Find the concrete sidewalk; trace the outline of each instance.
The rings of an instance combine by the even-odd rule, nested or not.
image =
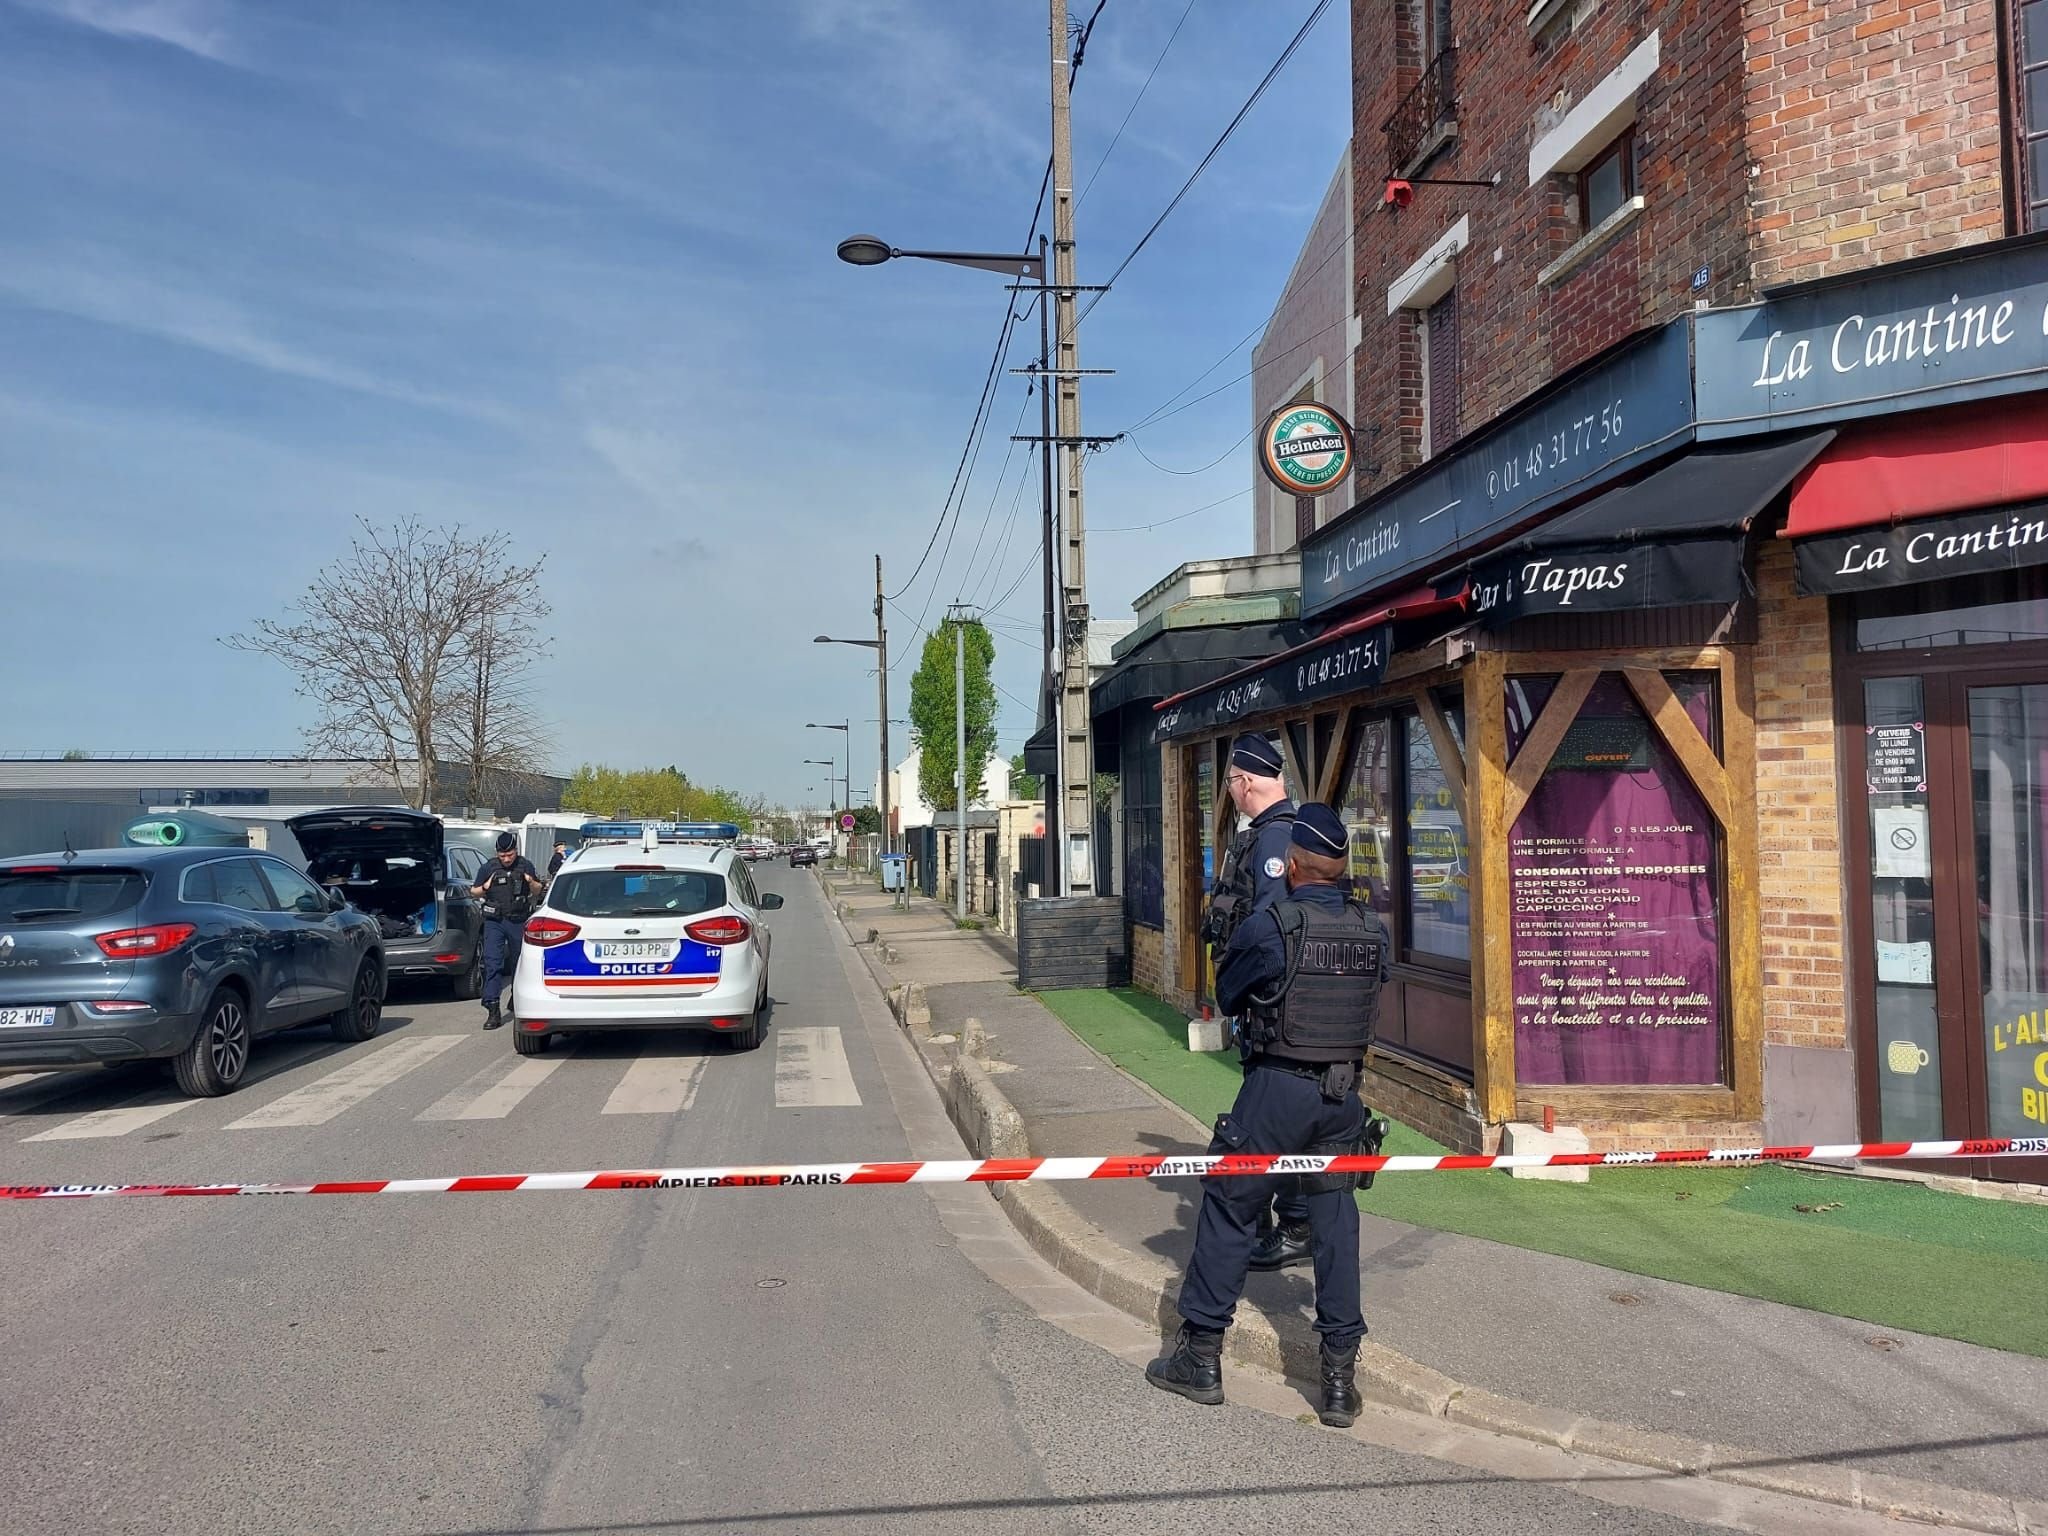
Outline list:
[[[1361,1357],[1361,1388],[1394,1405],[1585,1451],[1970,1529],[2048,1532],[2048,1369],[2041,1360],[1650,1278],[1373,1217],[1366,1193],[1361,1262],[1371,1337]],[[916,1040],[970,1141],[983,1156],[1091,1155],[1206,1151],[1208,1128],[1099,1056],[1016,984],[1014,957],[998,937],[954,928],[950,915],[921,897],[900,909],[871,888],[828,874],[826,892]],[[1196,1181],[992,1185],[1019,1228],[1061,1269],[1124,1310],[1169,1329],[1201,1189]],[[1252,1277],[1229,1344],[1233,1355],[1313,1380],[1312,1287],[1305,1269]]]

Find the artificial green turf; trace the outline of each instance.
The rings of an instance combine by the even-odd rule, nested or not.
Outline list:
[[[2048,1358],[2048,1309],[2039,1305],[2043,1277],[2048,1274],[2048,1208],[1937,1192],[1916,1183],[1873,1180],[1761,1165],[1749,1167],[1653,1167],[1595,1170],[1586,1186],[1514,1179],[1499,1171],[1384,1175],[1358,1199],[1365,1210],[1388,1219],[1586,1260],[1607,1267]],[[1145,993],[1080,990],[1042,993],[1041,1000],[1087,1044],[1204,1121],[1230,1106],[1242,1077],[1233,1052],[1202,1055],[1186,1050],[1186,1018]],[[1446,1150],[1397,1122],[1384,1151],[1424,1155]]]

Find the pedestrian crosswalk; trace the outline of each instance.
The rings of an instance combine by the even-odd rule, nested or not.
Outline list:
[[[173,1122],[173,1127],[203,1122],[237,1133],[317,1127],[412,1092],[411,1105],[433,1097],[410,1119],[427,1123],[492,1121],[547,1113],[550,1104],[575,1104],[586,1114],[603,1087],[601,1116],[646,1116],[687,1114],[707,1083],[737,1075],[749,1059],[675,1036],[647,1036],[630,1058],[620,1053],[616,1040],[583,1047],[559,1041],[548,1056],[524,1058],[467,1034],[400,1035],[330,1055],[321,1041],[285,1039],[257,1052],[250,1080],[228,1101],[187,1098],[167,1081],[60,1072],[18,1076],[0,1084],[0,1139],[39,1143],[118,1139]],[[776,1109],[855,1107],[862,1103],[840,1029],[835,1027],[791,1027],[769,1032],[773,1048],[772,1103]],[[271,1098],[260,1093],[261,1082],[316,1060],[336,1062],[330,1069]],[[488,1059],[446,1088],[432,1078],[450,1079],[488,1049]],[[227,1105],[243,1112],[221,1124],[217,1116]],[[759,1093],[763,1080],[758,1071],[743,1077]]]

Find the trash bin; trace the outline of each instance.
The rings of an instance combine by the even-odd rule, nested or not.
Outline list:
[[[906,889],[906,875],[907,855],[894,853],[881,856],[881,886],[884,891],[899,892]]]

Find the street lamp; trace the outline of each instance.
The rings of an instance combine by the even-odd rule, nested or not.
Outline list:
[[[1042,698],[1047,720],[1052,723],[1056,755],[1060,758],[1055,789],[1044,794],[1046,849],[1060,848],[1059,807],[1065,779],[1065,743],[1055,678],[1064,672],[1064,646],[1056,613],[1054,587],[1053,497],[1054,491],[1051,386],[1054,366],[1048,327],[1051,296],[1049,280],[1049,240],[1042,234],[1037,255],[897,249],[878,236],[857,233],[837,245],[838,259],[858,267],[873,267],[901,258],[924,260],[994,272],[1035,281],[1038,286],[1041,351],[1037,366],[1041,406],[1042,547],[1044,590]],[[1055,891],[1066,895],[1067,860],[1058,857]],[[886,701],[880,713],[887,715]]]
[[[876,651],[879,698],[879,812],[881,823],[881,852],[886,855],[894,851],[890,823],[889,779],[891,764],[890,759],[888,701],[888,661],[881,578],[881,562],[879,554],[876,558],[877,585],[875,606],[876,636],[874,640],[837,638],[821,634],[814,637],[814,643],[851,645]]]
[[[819,729],[836,730],[845,733],[847,761],[843,781],[846,792],[846,804],[850,810],[852,795],[850,776],[851,753],[850,748],[850,720],[842,724],[818,723],[806,723],[806,729]]]
[[[805,764],[826,766],[831,772],[827,774],[828,799],[832,802],[830,808],[833,812],[837,811],[838,774],[837,774],[838,764],[836,760],[805,759]]]

